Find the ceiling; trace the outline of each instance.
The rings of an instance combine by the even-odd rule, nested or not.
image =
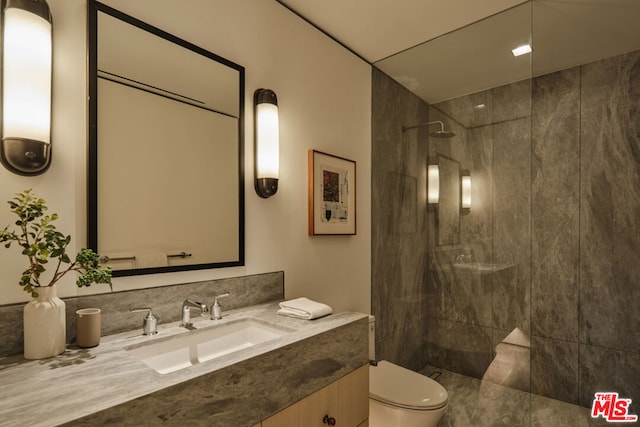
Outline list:
[[[640,49],[640,0],[367,0],[327,0],[311,2],[307,0],[277,0],[415,93],[430,104],[619,54]],[[533,45],[533,54],[514,59],[510,49],[528,41]]]
[[[297,0],[277,0],[332,36],[372,64],[394,54],[521,3],[524,0],[343,0],[327,0],[319,1]]]

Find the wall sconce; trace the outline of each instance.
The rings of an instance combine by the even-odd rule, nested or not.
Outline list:
[[[0,149],[0,161],[8,170],[21,175],[37,175],[42,173],[49,167],[51,159],[51,109],[52,75],[52,19],[49,8],[45,0],[4,0],[2,14],[2,106],[2,137]]]
[[[471,178],[469,170],[461,170],[461,210],[464,215],[470,213],[471,203]]]
[[[440,179],[439,172],[439,166],[436,164],[429,164],[428,167],[428,172],[427,195],[427,201],[428,205],[435,207],[439,202]]]
[[[279,166],[279,130],[278,107],[276,94],[271,89],[257,89],[254,94],[255,148],[254,152],[255,158],[255,189],[258,195],[263,198],[268,198],[276,194],[278,188]]]

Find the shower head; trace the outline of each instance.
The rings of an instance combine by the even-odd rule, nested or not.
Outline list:
[[[437,138],[451,138],[456,135],[454,132],[445,130],[444,125],[442,121],[432,121],[434,122],[422,123],[410,126],[403,126],[401,131],[405,132],[407,130],[419,127],[435,125],[439,125],[440,129],[436,131],[428,133],[431,136]]]
[[[431,137],[440,138],[451,138],[455,136],[456,135],[454,132],[445,130],[446,129],[442,128],[440,130],[433,132],[428,133]]]

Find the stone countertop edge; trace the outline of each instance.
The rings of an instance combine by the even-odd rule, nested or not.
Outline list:
[[[159,326],[157,336],[142,336],[142,329],[102,337],[98,347],[84,349],[69,345],[63,354],[47,359],[29,361],[20,356],[0,358],[0,426],[9,425],[51,426],[65,423],[176,385],[303,340],[368,317],[366,314],[351,312],[337,313],[310,321],[277,315],[278,303],[273,302],[226,311],[222,320],[210,320],[206,317],[193,319],[196,328],[200,329],[228,323],[246,318],[250,318],[294,331],[279,338],[168,374],[160,374],[127,352],[124,348],[189,332],[175,322]]]

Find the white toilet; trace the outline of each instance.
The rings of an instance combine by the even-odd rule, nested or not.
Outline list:
[[[379,361],[376,366],[370,365],[369,412],[369,427],[436,427],[447,409],[448,393],[444,387],[430,378],[387,361]],[[370,315],[369,326],[369,356],[371,360],[375,360],[375,318]]]

